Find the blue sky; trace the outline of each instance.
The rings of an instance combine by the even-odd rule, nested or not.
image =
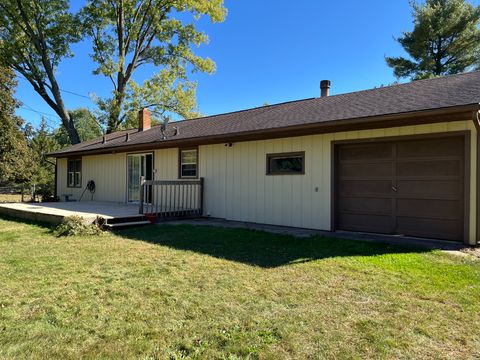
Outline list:
[[[404,54],[401,48],[393,38],[412,28],[411,10],[407,0],[373,0],[365,1],[351,0],[337,1],[315,0],[281,0],[243,1],[224,0],[229,13],[224,23],[212,24],[206,18],[200,20],[198,26],[210,36],[210,43],[197,49],[197,54],[210,57],[216,62],[217,70],[213,75],[195,74],[191,77],[198,82],[197,94],[199,110],[204,114],[208,115],[298,99],[319,96],[319,80],[324,79],[332,80],[332,94],[342,93],[370,88],[395,81],[391,69],[386,66],[384,56]],[[73,46],[74,58],[65,60],[58,70],[58,78],[61,88],[81,94],[95,93],[100,96],[107,96],[112,87],[105,78],[91,74],[94,66],[89,56],[90,46],[88,40]],[[49,114],[54,113],[33,90],[25,80],[19,79],[17,97],[29,108]],[[68,108],[86,107],[94,109],[94,104],[90,100],[63,92],[64,99]],[[36,126],[39,122],[41,115],[22,108],[17,113]],[[155,68],[150,66],[139,70],[134,79],[141,81],[155,72]],[[48,121],[51,126],[58,124],[60,120],[54,116],[48,116]]]

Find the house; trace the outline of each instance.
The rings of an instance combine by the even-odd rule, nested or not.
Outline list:
[[[78,200],[90,179],[96,183],[95,201],[130,202],[155,202],[150,194],[142,193],[141,176],[148,181],[187,181],[203,177],[202,215],[215,218],[325,230],[341,230],[402,235],[449,240],[477,244],[480,236],[478,174],[479,149],[480,71],[330,96],[330,81],[321,81],[321,97],[261,107],[151,127],[149,111],[145,109],[139,112],[139,128],[110,134],[51,153],[56,159],[57,194],[71,194]]]

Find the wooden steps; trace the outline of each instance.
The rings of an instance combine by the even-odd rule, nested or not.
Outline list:
[[[141,215],[134,215],[136,216],[117,217],[109,219],[106,219],[104,226],[107,229],[113,230],[114,229],[122,229],[132,227],[150,225],[150,221],[146,220],[145,216]]]
[[[143,220],[141,221],[119,222],[115,223],[112,224],[108,223],[104,225],[107,229],[115,229],[140,226],[150,225],[151,224],[149,221]]]

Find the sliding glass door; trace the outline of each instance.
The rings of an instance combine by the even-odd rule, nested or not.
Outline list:
[[[139,202],[140,198],[140,181],[142,176],[145,177],[145,180],[153,180],[153,154],[131,154],[127,156],[127,202]]]

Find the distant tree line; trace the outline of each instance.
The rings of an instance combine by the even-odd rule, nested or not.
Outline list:
[[[71,145],[68,135],[63,125],[51,130],[48,125],[44,117],[37,129],[14,114],[15,110],[20,104],[14,96],[17,83],[13,71],[8,68],[0,68],[0,185],[21,184],[28,186],[35,184],[36,192],[44,198],[52,198],[54,189],[54,174],[55,166],[54,159],[48,157],[47,154],[63,147]],[[84,141],[100,136],[102,132],[93,115],[88,109],[78,109],[71,111],[80,139]]]

